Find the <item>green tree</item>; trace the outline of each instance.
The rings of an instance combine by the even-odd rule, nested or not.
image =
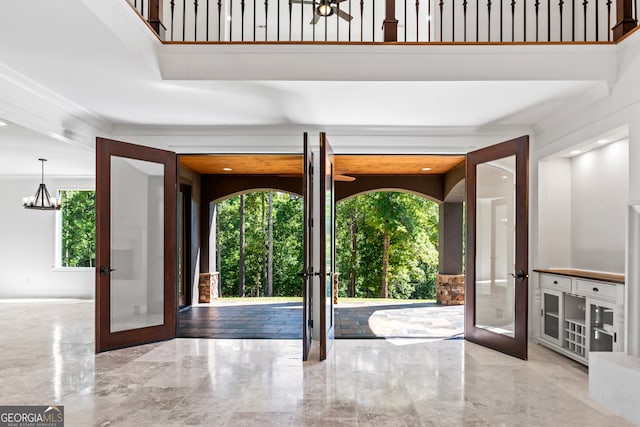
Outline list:
[[[266,193],[262,192],[254,192],[240,196],[236,196],[219,203],[217,208],[219,233],[217,233],[220,256],[220,278],[222,295],[238,295],[240,259],[239,243],[241,224],[244,223],[244,251],[245,291],[246,295],[301,296],[302,290],[301,281],[297,274],[302,268],[302,199],[297,196],[279,192]],[[240,221],[240,199],[243,199],[243,222]],[[270,290],[269,281],[272,272],[273,286]],[[271,252],[276,256],[268,256]]]
[[[61,265],[65,267],[95,267],[95,191],[74,191],[68,190],[61,192],[62,205],[61,220]]]
[[[438,268],[438,225],[439,217],[437,204],[424,198],[405,193],[389,192],[375,192],[357,196],[339,203],[337,207],[337,223],[338,249],[337,258],[339,271],[346,273],[341,275],[339,291],[341,296],[352,295],[364,297],[417,298],[433,298],[435,294],[435,278]]]

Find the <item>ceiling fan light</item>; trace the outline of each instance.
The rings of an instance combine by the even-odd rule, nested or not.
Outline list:
[[[325,17],[330,16],[334,13],[330,3],[324,2],[317,7],[316,12],[318,15],[323,16]]]

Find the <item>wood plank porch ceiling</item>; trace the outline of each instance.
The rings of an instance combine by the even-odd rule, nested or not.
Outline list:
[[[457,155],[335,155],[335,172],[339,175],[420,175],[443,174],[465,161],[465,156]],[[202,174],[259,175],[302,175],[302,155],[182,155],[179,163]]]

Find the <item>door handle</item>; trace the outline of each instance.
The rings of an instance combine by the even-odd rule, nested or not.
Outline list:
[[[527,278],[528,278],[528,275],[524,273],[525,272],[521,270],[516,273],[510,273],[510,275],[518,281],[522,282],[523,281]]]
[[[310,272],[299,272],[298,271],[297,276],[303,278],[301,279],[306,279],[315,276],[320,276],[320,273],[318,272],[308,271]]]
[[[116,269],[109,269],[109,268],[105,266],[101,266],[99,269],[99,273],[101,277],[107,276],[110,272],[116,271]]]

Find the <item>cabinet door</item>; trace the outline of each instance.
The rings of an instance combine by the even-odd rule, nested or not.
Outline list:
[[[608,302],[589,298],[587,301],[587,321],[589,326],[588,335],[588,347],[589,351],[604,351],[608,352],[615,351],[619,351],[618,340],[618,334],[616,322],[616,313],[615,304]]]
[[[542,288],[541,334],[544,339],[560,346],[562,345],[562,327],[561,320],[563,316],[562,310],[563,312],[562,292]]]

